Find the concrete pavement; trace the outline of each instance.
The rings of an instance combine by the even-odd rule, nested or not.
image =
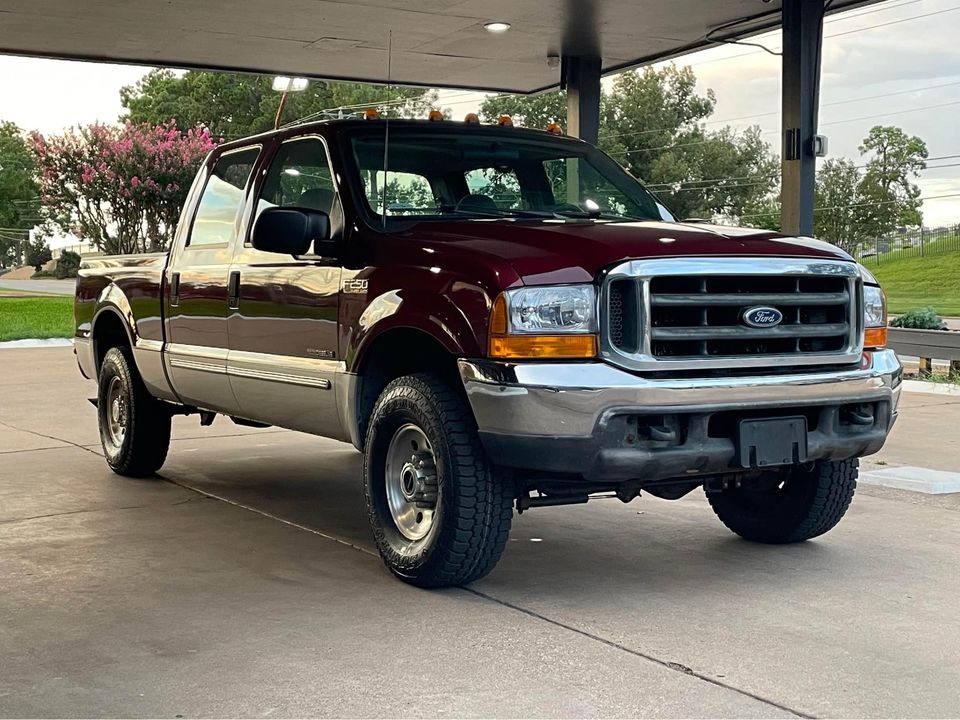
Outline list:
[[[110,474],[100,456],[94,411],[86,401],[94,386],[80,379],[68,348],[0,351],[0,615],[0,716],[131,716],[710,716],[956,716],[960,703],[960,626],[955,617],[960,580],[955,570],[960,544],[957,497],[921,498],[911,493],[864,487],[843,523],[828,536],[799,546],[763,547],[741,542],[721,527],[698,492],[678,501],[596,501],[582,507],[536,509],[516,518],[511,543],[498,569],[468,589],[424,593],[392,580],[373,553],[363,509],[359,455],[348,446],[285,431],[241,429],[222,419],[204,429],[192,418],[178,418],[164,480],[130,481]],[[896,436],[875,462],[956,467],[960,402],[944,396],[907,395]],[[936,424],[911,430],[930,415]]]

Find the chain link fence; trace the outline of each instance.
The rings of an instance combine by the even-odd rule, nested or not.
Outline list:
[[[854,257],[866,266],[880,266],[884,263],[903,258],[935,256],[953,252],[960,252],[960,224],[934,228],[910,229],[902,229],[872,240],[868,240],[857,244],[852,250]]]

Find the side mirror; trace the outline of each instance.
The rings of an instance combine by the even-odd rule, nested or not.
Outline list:
[[[313,209],[272,207],[261,212],[255,223],[252,236],[253,247],[262,251],[290,255],[301,255],[308,254],[312,247],[317,254],[325,256],[333,256],[336,244],[330,240],[331,226],[328,213]]]

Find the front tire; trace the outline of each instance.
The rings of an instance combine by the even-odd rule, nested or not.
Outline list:
[[[497,563],[505,547],[512,520],[513,491],[509,476],[498,476],[482,448],[470,410],[462,396],[435,376],[424,374],[401,377],[387,385],[374,407],[366,438],[364,457],[364,485],[370,523],[378,550],[387,568],[403,581],[422,587],[442,587],[466,584],[486,575]]]
[[[765,472],[761,476],[738,487],[707,493],[708,500],[715,513],[727,528],[747,540],[770,544],[783,544],[801,542],[821,535],[832,529],[844,516],[854,495],[859,462],[855,458],[839,461],[817,461],[810,470],[799,466]]]
[[[107,463],[115,473],[130,477],[150,477],[164,464],[170,441],[171,415],[162,404],[149,394],[128,355],[121,348],[112,348],[106,353],[100,369],[98,384],[98,418],[101,441]]]

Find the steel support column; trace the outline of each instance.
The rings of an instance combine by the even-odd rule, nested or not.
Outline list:
[[[782,231],[789,234],[812,235],[813,231],[816,160],[814,142],[817,129],[820,77],[820,62],[823,32],[824,0],[782,0],[782,33],[783,43],[782,66],[782,155],[781,223]]]
[[[599,123],[599,108],[601,92],[600,78],[601,74],[601,59],[596,56],[564,56],[562,60],[561,75],[561,86],[567,90],[567,133],[588,142],[596,144],[598,139]]]

